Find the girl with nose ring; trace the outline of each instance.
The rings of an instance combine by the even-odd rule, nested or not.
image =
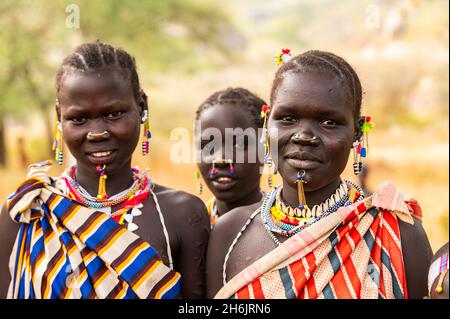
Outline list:
[[[201,158],[198,165],[199,170],[198,179],[202,177],[213,196],[207,203],[212,227],[218,219],[237,207],[261,203],[263,196],[260,187],[260,179],[263,166],[258,157],[258,138],[259,130],[262,126],[262,120],[260,116],[261,107],[266,104],[263,100],[247,90],[242,88],[228,88],[228,89],[216,92],[200,105],[196,115],[198,134],[197,139],[201,139],[199,143],[201,154]],[[223,139],[217,142],[219,147],[211,148],[212,136],[204,136],[211,128],[219,131]],[[233,140],[228,143],[232,148],[227,151],[221,151],[227,147],[225,139],[227,130],[238,130],[236,135],[232,136]],[[217,154],[212,154],[215,149]],[[245,132],[250,133],[245,136]]]
[[[61,177],[49,177],[48,172],[52,163],[44,162],[31,166],[27,179],[7,200],[0,217],[0,232],[2,240],[0,247],[0,296],[21,299],[92,299],[120,299],[203,298],[205,294],[205,264],[210,225],[206,208],[200,199],[190,194],[160,185],[151,180],[148,170],[141,170],[131,165],[133,153],[143,134],[142,153],[148,156],[150,135],[147,97],[141,88],[134,58],[128,52],[104,43],[84,43],[63,61],[56,78],[56,102],[57,124],[55,128],[55,157],[59,164],[63,163],[63,149],[67,147],[76,160],[76,165],[67,168]]]

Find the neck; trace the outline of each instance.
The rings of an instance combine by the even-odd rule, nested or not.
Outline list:
[[[126,189],[132,185],[133,181],[133,175],[131,169],[131,163],[130,163],[114,171],[114,174],[108,171],[108,166],[106,166],[106,173],[107,177],[106,184],[106,191],[109,196],[114,195]],[[98,192],[99,178],[100,174],[95,170],[91,167],[77,166],[75,173],[75,179],[87,192],[93,196],[96,196]]]
[[[258,184],[258,187],[256,188],[244,197],[236,201],[231,202],[229,201],[222,201],[218,199],[216,199],[216,204],[218,215],[221,216],[233,209],[237,207],[250,205],[258,202],[262,199],[262,195]]]
[[[339,186],[341,181],[339,177],[337,179],[325,186],[317,190],[309,192],[305,191],[306,203],[311,209],[314,205],[318,205],[326,201],[336,190]],[[283,178],[283,188],[281,196],[283,200],[288,206],[293,207],[297,207],[299,204],[298,197],[297,184],[293,184],[289,183],[290,182]]]

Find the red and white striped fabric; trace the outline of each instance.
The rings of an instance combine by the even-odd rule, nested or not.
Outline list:
[[[342,208],[292,237],[234,277],[219,291],[215,298],[259,299],[264,298],[276,299],[307,298],[373,298],[402,299],[408,297],[398,222],[399,219],[413,224],[410,210],[401,193],[390,183],[385,183],[378,192],[360,202]]]

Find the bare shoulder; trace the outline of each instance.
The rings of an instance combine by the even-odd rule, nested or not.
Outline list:
[[[13,237],[15,238],[20,227],[20,225],[12,220],[6,206],[6,201],[2,206],[0,217],[0,241],[4,243],[4,240],[10,238],[8,237]]]
[[[403,256],[405,271],[407,280],[408,296],[413,299],[422,298],[427,295],[427,276],[432,257],[432,250],[427,236],[421,221],[413,216],[414,223],[410,224],[399,220],[399,226]]]
[[[1,210],[0,219],[0,243],[1,241],[0,250],[0,298],[6,298],[7,290],[9,285],[10,279],[10,274],[8,270],[9,257],[10,257],[14,244],[15,239],[20,228],[20,225],[12,220],[6,207],[6,203],[4,203]]]
[[[217,237],[219,234],[222,239],[227,238],[231,236],[235,236],[245,224],[255,210],[259,208],[260,203],[255,203],[251,205],[238,207],[232,210],[220,217],[214,226],[212,233],[212,236],[215,232]]]
[[[200,208],[206,207],[201,199],[194,195],[184,191],[171,188],[161,185],[155,185],[154,191],[158,198],[165,199],[170,199],[170,204],[174,205],[192,208]]]
[[[215,296],[215,295],[223,285],[222,274],[225,257],[234,239],[254,211],[259,208],[259,202],[248,206],[238,207],[230,211],[218,219],[218,220],[214,226],[209,241],[207,257],[207,297],[211,298]]]
[[[210,228],[210,222],[206,207],[202,200],[196,196],[183,191],[170,188],[160,185],[155,185],[154,191],[158,199],[164,215],[166,216],[176,224],[182,226],[187,224],[191,226],[202,227]],[[182,231],[184,227],[176,227],[181,229]]]
[[[5,201],[2,205],[1,212],[2,217],[3,215],[8,213],[7,210],[6,203]]]
[[[424,229],[421,221],[415,217],[413,217],[414,224],[410,224],[399,220],[399,226],[402,249],[403,250],[405,259],[412,259],[416,262],[429,263],[432,257],[432,250],[426,233]]]
[[[428,239],[422,223],[420,220],[413,216],[413,219],[414,223],[410,224],[401,220],[399,220],[399,228],[402,239],[404,238],[406,239],[401,242],[405,241],[405,244],[409,246],[410,245],[415,245],[412,243],[416,243],[420,242],[424,243],[428,242]]]

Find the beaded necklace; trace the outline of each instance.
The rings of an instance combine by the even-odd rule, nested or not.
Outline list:
[[[260,208],[257,209],[249,218],[236,236],[231,244],[225,257],[222,269],[223,286],[226,284],[226,272],[227,262],[235,245],[246,229],[257,215],[260,214],[262,222],[266,231],[278,247],[281,243],[275,235],[274,233],[289,237],[300,232],[302,230],[334,212],[340,208],[360,201],[364,199],[364,194],[362,189],[351,181],[345,180],[345,184],[347,189],[347,194],[344,196],[319,216],[309,218],[304,216],[297,219],[306,221],[289,229],[283,229],[274,222],[277,218],[272,216],[287,216],[287,212],[280,211],[274,204],[276,201],[277,195],[281,193],[282,189],[282,186],[278,186],[272,191],[267,194]],[[277,211],[272,215],[271,211]],[[280,224],[279,218],[277,224]]]
[[[99,199],[89,194],[75,179],[76,166],[73,166],[63,173],[62,178],[64,180],[67,191],[67,196],[86,206],[102,211],[110,215],[111,218],[120,224],[127,223],[128,230],[133,231],[137,230],[138,226],[133,222],[133,218],[142,214],[141,210],[143,203],[148,197],[151,191],[153,184],[147,174],[147,169],[140,173],[136,168],[132,168],[133,178],[133,183],[129,188],[117,194],[104,199]],[[116,212],[111,213],[111,208],[116,205],[120,205]]]
[[[317,217],[341,200],[344,197],[348,194],[348,188],[345,182],[341,181],[340,185],[332,195],[326,200],[322,203],[311,208],[307,206],[299,207],[291,207],[284,203],[281,197],[281,192],[277,193],[275,206],[281,211],[285,212],[289,217],[295,217],[306,218]]]
[[[217,206],[217,199],[214,197],[212,197],[206,204],[207,210],[210,217],[210,222],[212,227],[217,221],[220,216],[219,217]],[[266,193],[262,191],[261,192],[261,198],[264,198],[266,195]]]
[[[339,208],[353,204],[356,201],[361,201],[364,197],[363,191],[360,187],[349,181],[346,181],[341,183],[347,189],[344,193],[344,196],[340,197],[342,187],[340,186],[334,194],[318,207],[324,207],[328,206],[325,211],[317,210],[318,214],[316,216],[310,215],[307,217],[293,218],[288,215],[291,210],[284,210],[273,204],[277,197],[281,198],[282,187],[276,188],[270,195],[269,200],[265,202],[261,208],[261,219],[264,227],[272,239],[277,245],[281,244],[274,234],[278,234],[286,237],[290,237],[327,216],[338,210]],[[332,205],[328,204],[333,201],[338,198],[340,198]]]
[[[128,198],[134,194],[140,187],[140,182],[142,185],[142,178],[139,178],[139,172],[136,168],[132,168],[133,178],[133,184],[127,189],[115,195],[108,197],[104,199],[99,199],[95,196],[90,195],[75,179],[76,166],[73,166],[63,173],[63,177],[66,183],[74,197],[77,201],[93,208],[101,208],[115,206],[123,202]]]

